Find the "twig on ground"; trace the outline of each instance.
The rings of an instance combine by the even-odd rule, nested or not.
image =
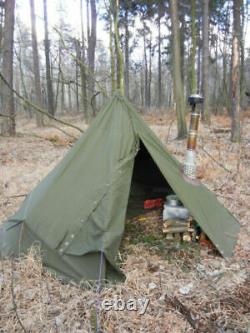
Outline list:
[[[1,267],[1,273],[3,280],[4,278],[4,263],[2,255],[0,253]],[[2,295],[3,293],[3,289],[5,288],[1,287],[0,290],[0,299]]]
[[[52,299],[48,283],[47,279],[45,278],[44,282],[45,280],[46,289],[47,291],[50,304],[52,303]],[[59,332],[57,323],[55,317],[54,319],[55,330],[57,333]]]
[[[10,286],[12,299],[12,303],[14,312],[18,322],[22,329],[25,333],[29,333],[28,332],[24,326],[20,318],[17,310],[17,306],[15,297],[14,288],[14,261],[12,257],[11,262],[11,282]]]
[[[176,296],[172,298],[166,295],[165,294],[165,299],[172,307],[180,312],[185,318],[191,326],[192,328],[197,329],[198,325],[198,321],[193,319],[193,317],[190,310],[183,304],[182,304]]]
[[[12,116],[6,115],[2,113],[0,113],[0,117],[2,117],[12,119],[13,117]]]
[[[231,128],[213,128],[212,131],[213,132],[216,134],[220,134],[220,133],[224,134],[229,133],[231,132]]]
[[[2,203],[4,206],[9,204],[10,200],[10,199],[14,199],[22,197],[27,197],[28,194],[19,194],[21,195],[16,195],[10,196],[5,199],[8,199],[2,202],[4,203]]]
[[[9,199],[14,198],[25,197],[29,194],[26,193],[24,194],[16,195],[8,196],[7,198]]]
[[[240,173],[241,161],[242,149],[242,145],[243,144],[239,143],[239,148],[238,152],[237,161],[236,170],[238,176]]]

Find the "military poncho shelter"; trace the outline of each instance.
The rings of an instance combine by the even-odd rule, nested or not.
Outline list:
[[[34,243],[40,246],[44,264],[60,276],[77,281],[105,279],[118,280],[122,275],[116,264],[116,258],[123,233],[126,216],[136,214],[143,208],[143,201],[149,197],[175,193],[224,257],[232,256],[240,226],[236,219],[223,207],[209,190],[199,182],[194,184],[184,177],[180,163],[171,155],[126,99],[116,93],[88,129],[60,162],[27,197],[18,212],[1,225],[0,234],[0,251],[2,256],[19,255],[26,252]]]

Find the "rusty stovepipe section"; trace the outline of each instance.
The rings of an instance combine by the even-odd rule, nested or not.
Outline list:
[[[189,130],[187,141],[187,147],[186,158],[184,164],[183,171],[186,176],[192,179],[196,179],[196,151],[195,153],[197,141],[198,129],[200,117],[200,111],[196,109],[196,104],[201,104],[203,101],[203,97],[197,94],[192,94],[194,95],[189,96],[188,100],[191,107],[190,125]]]

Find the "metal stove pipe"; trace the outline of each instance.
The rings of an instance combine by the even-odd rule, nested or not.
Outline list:
[[[183,171],[186,176],[192,179],[196,179],[196,148],[198,131],[200,116],[200,111],[196,109],[196,104],[199,104],[203,102],[203,97],[197,94],[196,94],[189,96],[188,100],[191,107],[190,125],[189,130],[187,141],[187,148],[186,157],[183,168]]]

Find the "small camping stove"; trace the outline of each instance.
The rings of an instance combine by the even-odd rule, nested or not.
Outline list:
[[[182,239],[186,241],[191,241],[192,235],[195,231],[191,226],[191,222],[192,220],[188,209],[185,207],[183,205],[176,195],[168,195],[165,202],[163,212],[163,233],[165,233],[167,239],[172,239],[177,238],[180,240]]]
[[[169,195],[166,197],[166,201],[164,205],[163,216],[163,220],[168,220],[173,219],[184,220],[184,221],[188,219],[189,215],[189,213],[188,209],[183,206],[181,202],[176,195]]]

